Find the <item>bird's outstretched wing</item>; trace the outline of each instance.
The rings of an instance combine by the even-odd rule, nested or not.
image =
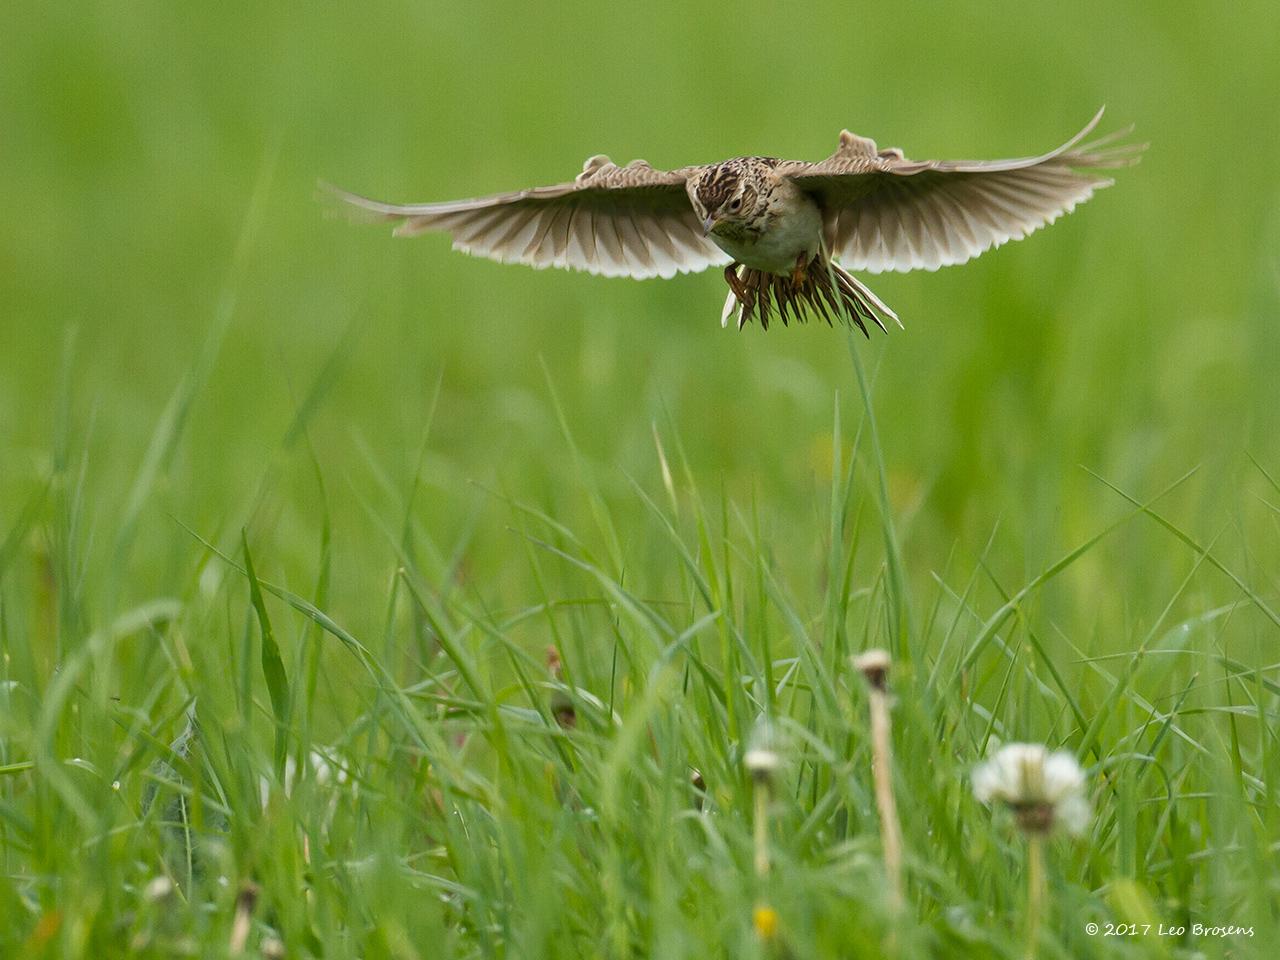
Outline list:
[[[668,277],[729,263],[730,258],[706,238],[686,194],[685,180],[697,167],[662,172],[639,160],[620,168],[603,155],[588,159],[581,174],[572,182],[467,200],[415,205],[382,203],[329,187],[337,196],[379,219],[399,223],[395,234],[406,237],[433,231],[450,233],[455,249],[507,263],[523,263],[537,268],[562,267],[603,275],[639,278]]]
[[[848,268],[873,272],[927,269],[961,263],[1009,240],[1021,238],[1070,210],[1113,181],[1095,172],[1135,164],[1145,144],[1114,144],[1128,129],[1081,146],[1102,116],[1101,109],[1083,130],[1060,148],[1041,156],[997,161],[910,161],[898,149],[878,150],[874,141],[843,131],[837,152],[821,163],[785,162],[776,169],[816,199],[823,211],[827,247]]]

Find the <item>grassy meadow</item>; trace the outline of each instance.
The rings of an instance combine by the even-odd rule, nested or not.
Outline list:
[[[1280,303],[1280,21],[1273,4],[1015,3],[461,4],[179,4],[89,0],[0,13],[0,681],[0,958],[397,958],[1169,958],[1266,956],[1280,940]],[[1038,154],[1070,136],[1105,102],[1102,132],[1132,123],[1151,149],[1118,183],[1043,233],[939,273],[864,277],[907,327],[872,339],[822,325],[721,330],[722,280],[715,274],[641,283],[499,265],[324,215],[317,179],[390,200],[446,199],[571,178],[592,153],[671,167],[753,153],[820,159],[845,127],[921,158]],[[1029,850],[1011,816],[974,800],[973,766],[1015,740],[1070,751],[1084,768],[1093,812],[1082,837],[1049,837],[1041,934],[1027,947]],[[868,686],[849,658],[876,646],[892,653],[892,784],[901,821],[905,898],[894,904],[873,785]],[[781,759],[763,801],[743,757],[762,746]]]

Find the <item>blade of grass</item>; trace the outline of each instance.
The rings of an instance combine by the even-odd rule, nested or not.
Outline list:
[[[275,720],[275,742],[274,757],[277,775],[283,781],[288,745],[290,703],[289,685],[283,662],[266,607],[260,583],[254,569],[246,532],[242,530],[241,540],[245,574],[249,584],[251,604],[258,620],[261,648],[261,665]]]

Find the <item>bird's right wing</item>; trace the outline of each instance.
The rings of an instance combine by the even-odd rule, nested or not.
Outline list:
[[[637,278],[670,277],[728,263],[731,259],[705,236],[686,194],[685,181],[697,168],[661,171],[640,160],[621,168],[602,155],[588,159],[581,174],[572,182],[475,199],[438,203],[402,205],[377,201],[329,187],[339,198],[382,220],[398,223],[396,236],[409,236],[435,231],[451,234],[454,249],[502,262],[583,270],[596,274]]]
[[[816,199],[823,212],[827,246],[846,267],[873,272],[936,268],[966,261],[988,249],[1025,236],[1070,210],[1113,181],[1097,171],[1135,164],[1144,144],[1115,144],[1127,129],[1082,145],[1103,114],[1101,110],[1083,130],[1058,149],[1039,156],[995,161],[911,161],[896,149],[878,150],[874,141],[844,132],[837,153],[820,163],[787,162],[776,170]]]

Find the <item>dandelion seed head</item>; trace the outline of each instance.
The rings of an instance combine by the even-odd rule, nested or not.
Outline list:
[[[1086,777],[1074,756],[1064,750],[1050,753],[1044,745],[1015,743],[1002,747],[993,757],[976,767],[972,775],[972,786],[975,798],[984,803],[1001,803],[1013,809],[1022,830],[1034,833],[1047,833],[1059,824],[1071,834],[1080,834],[1086,829],[1091,812],[1085,793]]]
[[[1067,797],[1057,805],[1056,810],[1057,818],[1066,832],[1073,836],[1082,836],[1088,828],[1093,813],[1088,800],[1081,794]]]
[[[744,765],[753,779],[758,783],[768,783],[781,767],[783,762],[781,740],[776,730],[767,718],[762,717],[757,721],[742,759]]]
[[[743,759],[744,764],[753,778],[758,780],[770,778],[773,773],[777,771],[781,764],[781,759],[775,751],[764,748],[754,748],[747,751]]]
[[[876,648],[868,650],[852,658],[852,665],[863,674],[869,684],[875,689],[884,690],[888,673],[892,663],[890,654],[885,650]]]

